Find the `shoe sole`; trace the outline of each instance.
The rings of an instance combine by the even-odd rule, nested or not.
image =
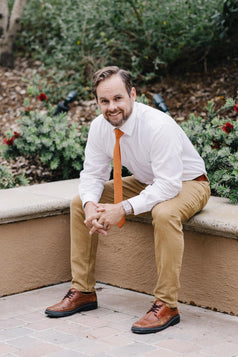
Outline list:
[[[57,311],[45,310],[45,314],[49,316],[47,317],[52,317],[56,318],[69,316],[82,311],[87,311],[99,308],[97,302],[93,302],[93,303],[86,304],[79,307],[73,310],[69,311]]]
[[[177,315],[175,316],[165,324],[161,326],[157,327],[143,328],[145,327],[133,327],[132,325],[131,331],[134,333],[140,334],[144,334],[155,333],[165,329],[170,326],[172,326],[178,324],[180,321],[180,315]]]

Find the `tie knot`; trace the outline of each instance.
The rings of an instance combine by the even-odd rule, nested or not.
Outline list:
[[[125,133],[123,132],[119,129],[115,128],[114,130],[116,139],[120,139],[120,137]]]

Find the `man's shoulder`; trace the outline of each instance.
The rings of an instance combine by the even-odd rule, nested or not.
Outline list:
[[[157,128],[164,125],[174,124],[174,120],[167,114],[157,109],[145,104],[141,103],[136,103],[137,109],[137,116],[143,125],[154,128]]]
[[[101,114],[97,116],[92,120],[91,125],[99,125],[103,120],[103,115]]]
[[[97,130],[101,128],[105,128],[107,125],[107,123],[102,114],[99,115],[93,119],[90,125],[90,129],[93,130]]]

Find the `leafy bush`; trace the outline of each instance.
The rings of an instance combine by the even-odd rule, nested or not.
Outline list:
[[[11,188],[18,186],[24,186],[28,184],[28,181],[24,174],[19,175],[15,175],[8,170],[6,166],[0,165],[0,189],[4,189]]]
[[[224,0],[223,9],[223,11],[213,16],[213,19],[215,22],[219,31],[219,36],[223,39],[226,35],[231,36],[236,35],[238,30],[238,4],[237,0]]]
[[[234,107],[235,110],[238,111],[238,107],[233,99],[229,98],[224,106],[217,111],[214,110],[214,104],[210,101],[205,109],[208,111],[208,118],[204,119],[198,116],[191,114],[189,120],[181,124],[181,126],[188,136],[205,162],[206,167],[211,184],[212,193],[219,196],[229,198],[232,203],[238,203],[238,122],[225,116],[220,116],[220,114]]]
[[[85,92],[92,74],[97,69],[105,65],[115,64],[128,69],[133,73],[134,77],[146,80],[152,79],[160,69],[161,64],[166,65],[172,63],[179,58],[186,52],[191,53],[199,48],[199,58],[209,50],[214,40],[218,38],[217,22],[210,19],[222,13],[223,9],[223,0],[212,0],[208,1],[202,0],[193,1],[189,0],[146,1],[142,0],[115,0],[112,5],[111,0],[50,0],[32,0],[27,2],[22,20],[22,30],[18,38],[18,48],[28,53],[33,54],[45,64],[53,69],[64,70],[64,79],[70,86],[74,82],[81,91]]]
[[[65,113],[54,116],[53,108],[47,112],[45,111],[31,111],[25,114],[19,122],[20,126],[20,133],[13,132],[9,130],[5,139],[5,143],[2,147],[2,155],[5,159],[23,157],[34,160],[39,158],[42,164],[54,172],[58,179],[62,179],[78,177],[79,173],[82,168],[84,159],[84,149],[86,144],[88,128],[82,126],[80,133],[78,130],[78,125],[76,122],[69,126],[67,116]]]

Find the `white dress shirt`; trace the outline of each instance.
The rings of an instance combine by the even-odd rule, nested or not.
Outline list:
[[[170,116],[158,110],[143,104],[135,102],[131,116],[120,128],[124,133],[120,140],[121,156],[122,165],[126,167],[135,177],[139,181],[148,185],[140,194],[129,199],[129,201],[133,208],[135,215],[149,211],[158,203],[175,197],[181,189],[182,185],[182,181],[191,180],[207,172],[203,161],[182,129]],[[79,194],[84,205],[88,201],[99,202],[104,186],[105,181],[109,180],[115,140],[114,128],[101,114],[92,121],[86,146],[84,168],[80,174]]]

